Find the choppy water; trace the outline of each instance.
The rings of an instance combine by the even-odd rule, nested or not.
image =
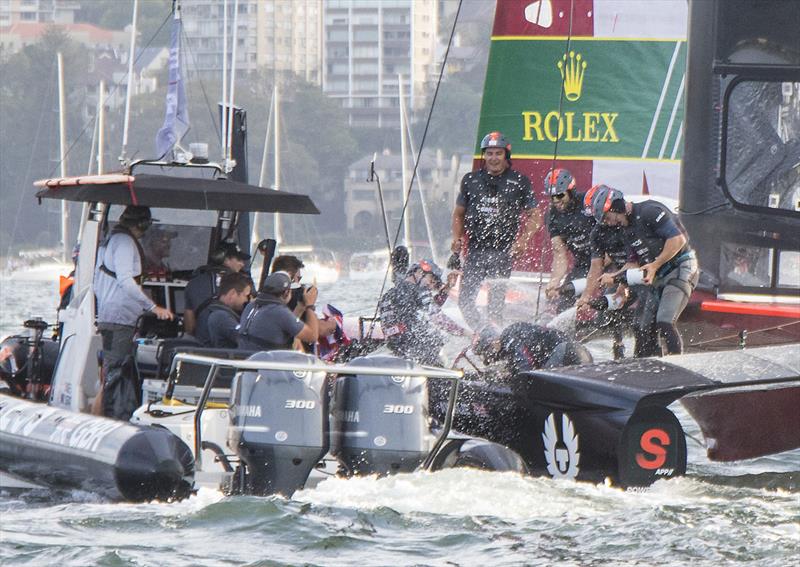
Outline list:
[[[186,501],[174,504],[111,504],[86,493],[13,495],[0,492],[0,562],[4,565],[101,565],[116,566],[209,565],[365,565],[494,565],[796,565],[800,556],[800,451],[738,463],[718,464],[706,460],[703,448],[689,439],[689,473],[683,478],[657,482],[648,493],[628,493],[604,486],[467,470],[418,473],[387,478],[328,479],[312,490],[300,491],[292,499],[243,497],[226,498],[207,489]],[[55,283],[0,283],[0,336],[20,331],[23,318],[44,314],[54,321]],[[320,302],[329,301],[351,313],[370,314],[381,282],[343,283],[321,287]],[[698,430],[679,405],[673,407],[689,435],[699,437]]]

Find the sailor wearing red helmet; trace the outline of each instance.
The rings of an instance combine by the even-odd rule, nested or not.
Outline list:
[[[594,218],[584,214],[583,207],[584,193],[577,191],[575,179],[567,169],[558,168],[548,172],[544,179],[544,190],[551,202],[547,218],[547,226],[550,236],[553,253],[553,261],[550,281],[545,289],[546,296],[551,300],[561,297],[558,306],[558,311],[562,311],[572,305],[575,299],[575,295],[560,295],[560,291],[565,283],[587,276],[591,262],[590,245],[590,235],[595,226]],[[573,257],[573,268],[569,269],[569,256]]]
[[[459,306],[467,323],[474,329],[482,328],[482,319],[475,305],[475,300],[482,282],[488,278],[509,279],[514,258],[521,255],[541,224],[541,217],[528,177],[510,167],[511,145],[501,132],[489,132],[481,142],[483,166],[480,170],[466,174],[463,178],[452,217],[452,239],[451,248],[454,253],[465,253],[462,282],[459,297]],[[496,323],[501,323],[506,287],[504,283],[494,283],[489,290],[489,318]]]
[[[689,245],[687,233],[677,217],[663,204],[653,200],[636,203],[626,201],[622,192],[606,186],[599,186],[593,193],[589,205],[591,213],[599,224],[620,229],[629,254],[628,263],[615,273],[604,274],[600,279],[601,285],[610,285],[628,269],[640,268],[644,285],[652,286],[652,299],[657,305],[654,341],[660,337],[664,339],[667,354],[677,354],[682,352],[683,344],[675,323],[686,306],[699,277],[699,268],[695,254]],[[591,297],[585,292],[578,301],[579,306],[589,301]]]

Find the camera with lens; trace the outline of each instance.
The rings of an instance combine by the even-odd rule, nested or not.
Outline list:
[[[299,286],[291,290],[291,298],[287,306],[293,311],[297,305],[303,302],[305,290],[310,286],[303,284],[299,284]]]

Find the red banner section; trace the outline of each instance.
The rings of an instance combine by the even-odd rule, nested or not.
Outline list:
[[[570,13],[571,9],[573,19],[571,36],[594,36],[594,0],[497,0],[493,31],[493,36],[565,36],[570,35]]]

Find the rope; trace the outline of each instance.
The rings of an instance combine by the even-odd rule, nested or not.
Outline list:
[[[48,178],[52,177],[56,169],[60,167],[61,161],[69,155],[75,146],[81,139],[91,124],[92,126],[96,120],[96,117],[92,117],[84,126],[74,141],[70,145],[65,154],[54,166],[46,176]],[[156,31],[141,50],[138,56],[134,60],[135,64],[168,22],[172,19],[172,12],[164,20]],[[121,85],[124,80],[129,77],[127,72],[118,82],[114,84],[112,89],[106,94],[106,100],[109,100],[111,97]]]
[[[539,283],[537,291],[537,297],[534,317],[538,319],[540,312],[540,308],[543,278],[543,259],[545,247],[543,244],[540,251],[539,262]],[[571,46],[571,41],[573,30],[574,0],[571,0],[570,7],[569,27],[564,55],[565,55],[565,62],[569,54]],[[566,79],[566,68],[562,72],[562,79],[560,87],[558,112],[559,120],[561,120],[564,96],[564,87]],[[556,136],[550,170],[551,172],[555,167],[557,158],[560,136]]]
[[[448,40],[447,47],[440,68],[440,70],[428,115],[426,121],[417,156],[415,158],[413,172],[406,192],[404,205],[403,205],[394,239],[392,245],[392,250],[396,247],[403,224],[403,220],[406,213],[412,188],[417,175],[418,166],[425,144],[432,116],[445,70],[449,54],[452,44],[463,0],[459,0],[453,23]],[[370,325],[368,336],[372,337],[372,333],[378,313],[380,303],[380,299],[384,294],[391,267],[391,251],[390,254],[390,261],[384,276],[374,312],[373,320]]]
[[[687,347],[694,347],[734,339],[739,339],[741,334],[737,333],[738,334],[728,335],[694,343],[690,343]],[[759,333],[764,333],[783,329],[790,326],[800,324],[800,320],[762,329],[758,329],[753,331],[746,330],[748,336]]]
[[[44,117],[49,113],[45,112],[45,104],[50,101],[54,90],[54,81],[49,81],[49,89],[46,96],[41,99],[42,108],[40,112],[39,119],[32,147],[34,148],[38,147],[38,143],[43,125]],[[6,257],[10,256],[10,252],[14,241],[19,223],[22,216],[21,214],[24,201],[24,193],[19,195],[17,206],[17,212],[14,218],[14,223],[6,252]],[[31,174],[32,166],[34,160],[37,156],[35,151],[31,151],[23,180],[29,179]],[[49,75],[53,75],[56,63],[53,62]]]
[[[218,139],[221,139],[220,128],[215,116],[200,74],[198,72],[196,79],[200,86],[210,116],[211,122]],[[185,28],[181,27],[181,32],[184,39],[187,52],[190,56],[195,69],[197,68],[197,63],[194,52],[191,49],[191,43],[188,36],[185,31]]]

